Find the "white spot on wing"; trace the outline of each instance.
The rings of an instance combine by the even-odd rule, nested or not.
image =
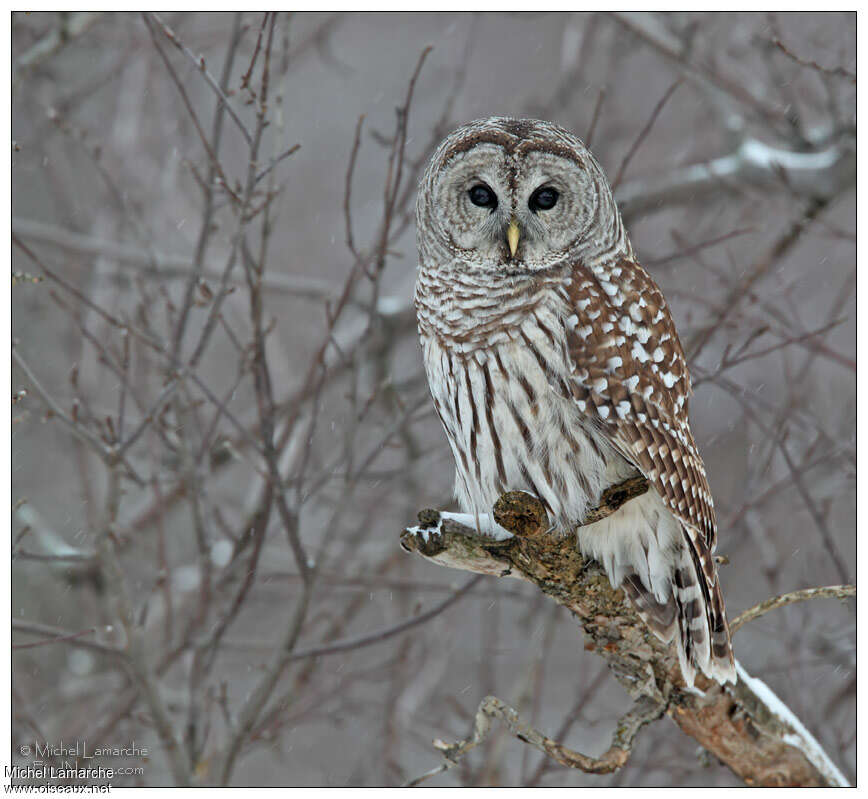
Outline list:
[[[642,345],[637,342],[633,343],[632,353],[633,357],[637,359],[640,363],[644,363],[649,360],[649,356]]]

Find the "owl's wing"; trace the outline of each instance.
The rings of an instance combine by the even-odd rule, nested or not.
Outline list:
[[[573,312],[566,320],[567,344],[573,370],[570,389],[579,406],[616,449],[644,474],[682,526],[685,548],[673,565],[673,597],[676,602],[683,673],[690,682],[688,663],[694,661],[707,673],[722,681],[735,681],[735,670],[722,595],[713,554],[716,538],[716,518],[704,467],[688,424],[687,401],[691,389],[686,360],[666,303],[658,287],[638,263],[626,259],[600,275],[580,265],[575,268],[567,291]],[[656,612],[650,592],[636,580],[631,595],[640,614],[651,624]]]
[[[689,426],[687,400],[691,389],[685,357],[662,292],[638,263],[624,259],[609,271],[610,281],[581,266],[574,270],[568,293],[573,313],[567,320],[567,347],[575,369],[570,388],[581,409],[591,417],[611,443],[646,476],[674,515],[692,532],[703,538],[703,550],[712,551],[716,541],[716,518],[704,467]]]

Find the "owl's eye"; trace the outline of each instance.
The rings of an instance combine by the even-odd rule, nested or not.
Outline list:
[[[554,207],[558,200],[559,194],[557,190],[551,187],[541,187],[534,192],[531,196],[528,204],[530,209],[535,212],[542,210],[548,210]]]
[[[471,201],[476,206],[493,209],[497,207],[497,199],[493,191],[487,186],[483,184],[477,184],[470,189],[468,193]]]

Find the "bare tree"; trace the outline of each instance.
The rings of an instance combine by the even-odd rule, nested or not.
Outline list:
[[[475,15],[153,14],[14,14],[13,19],[13,415],[13,761],[24,768],[41,748],[75,740],[119,751],[89,765],[115,766],[112,784],[466,784],[835,784],[855,775],[855,539],[855,15]],[[681,692],[670,654],[648,637],[598,572],[562,543],[522,532],[497,548],[430,512],[401,541],[426,559],[401,552],[397,535],[420,507],[448,505],[453,464],[429,402],[415,336],[413,206],[419,173],[439,140],[458,123],[492,113],[550,117],[585,136],[612,177],[637,251],[670,299],[694,375],[693,422],[719,508],[724,586],[744,678],[730,694],[708,686],[704,701]],[[492,575],[509,568],[524,581],[472,577],[456,584],[430,560]],[[647,736],[641,727],[665,712],[689,735]],[[545,595],[577,613],[589,637],[584,651],[573,623]],[[688,736],[731,768],[703,767]],[[796,590],[817,588],[845,599],[845,609]],[[57,767],[72,757],[54,748],[44,758]],[[105,778],[69,773],[67,782],[105,782]],[[629,710],[622,685],[641,703]]]

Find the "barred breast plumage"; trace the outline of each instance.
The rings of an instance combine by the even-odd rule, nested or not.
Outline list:
[[[613,585],[622,586],[639,613],[662,640],[675,640],[686,682],[692,686],[696,667],[719,681],[734,680],[735,674],[723,602],[713,556],[716,528],[712,500],[686,415],[689,378],[683,353],[662,293],[635,259],[605,178],[590,153],[569,133],[548,123],[497,118],[469,124],[448,137],[432,158],[418,197],[417,218],[420,264],[415,297],[425,366],[433,399],[456,462],[456,496],[464,511],[487,515],[501,493],[524,489],[539,497],[557,529],[570,532],[607,486],[642,472],[653,488],[602,521],[578,529],[578,547],[602,563]]]

